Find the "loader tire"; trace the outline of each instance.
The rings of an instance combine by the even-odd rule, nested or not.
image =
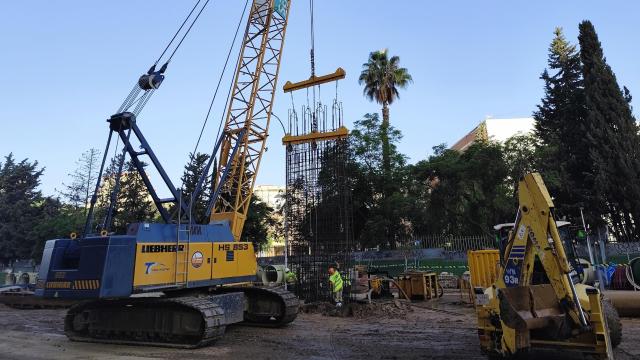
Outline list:
[[[602,300],[602,306],[609,330],[610,339],[612,347],[617,347],[621,343],[622,337],[622,325],[617,311],[613,305],[607,300]]]

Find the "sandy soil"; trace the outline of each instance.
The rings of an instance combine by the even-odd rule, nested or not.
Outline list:
[[[62,321],[65,310],[16,310],[0,305],[0,359],[149,359],[154,358],[177,359],[384,359],[460,359],[468,360],[485,359],[480,353],[477,339],[473,309],[468,306],[454,304],[460,298],[449,296],[438,302],[426,303],[414,303],[410,310],[349,318],[330,317],[319,314],[302,313],[294,323],[284,329],[270,329],[238,326],[228,328],[225,337],[214,346],[193,350],[180,350],[144,347],[94,344],[69,342],[63,334]],[[623,342],[615,352],[616,360],[640,359],[640,319],[624,318],[623,322],[624,330]],[[544,360],[567,359],[563,354],[544,354]]]

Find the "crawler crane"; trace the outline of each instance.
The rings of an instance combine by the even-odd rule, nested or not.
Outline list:
[[[162,83],[168,62],[157,71],[155,65],[142,76],[118,112],[109,118],[109,137],[102,166],[114,134],[124,145],[124,155],[129,155],[165,223],[137,223],[129,225],[126,234],[116,235],[109,232],[110,209],[102,228],[92,234],[92,215],[102,176],[99,176],[84,232],[76,238],[48,240],[43,254],[36,295],[45,297],[84,300],[68,311],[65,320],[65,333],[70,339],[80,341],[183,347],[206,346],[221,337],[227,325],[242,322],[265,326],[281,326],[295,320],[298,310],[298,298],[286,291],[251,286],[256,279],[256,259],[252,243],[242,241],[241,236],[260,163],[265,148],[280,66],[290,6],[290,0],[251,0],[248,16],[223,127],[210,160],[191,199],[184,199],[170,180],[137,124],[137,115],[150,96]],[[191,216],[192,201],[205,186],[214,187],[208,212],[210,222],[198,225]],[[170,194],[170,198],[160,198],[144,169],[143,159],[156,169]],[[204,184],[215,157],[214,184]],[[141,150],[132,145],[135,139]]]

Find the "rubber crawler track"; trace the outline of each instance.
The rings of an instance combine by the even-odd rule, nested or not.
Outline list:
[[[19,309],[52,309],[69,308],[78,301],[53,299],[45,299],[40,297],[36,297],[33,293],[15,292],[5,292],[0,295],[0,303],[12,308]]]
[[[279,303],[277,314],[271,314],[271,316],[254,316],[251,313],[245,314],[245,320],[240,324],[244,325],[266,327],[281,327],[290,323],[296,319],[299,309],[299,299],[292,293],[286,290],[282,287],[273,288],[259,287],[224,287],[224,291],[234,292],[239,291],[243,291],[250,302],[252,298],[268,299]]]
[[[116,300],[105,300],[93,301],[76,305],[69,310],[65,318],[65,334],[71,340],[85,342],[119,344],[155,346],[177,348],[196,348],[209,345],[223,336],[225,330],[223,309],[205,297],[177,297],[173,298],[143,298]],[[151,307],[156,307],[167,313],[178,310],[195,310],[202,316],[202,324],[199,339],[187,338],[174,334],[167,334],[153,331],[143,328],[135,328],[135,322],[127,322],[132,327],[123,332],[121,328],[103,331],[97,333],[90,330],[78,331],[74,329],[75,316],[86,311],[98,311],[102,309],[124,308],[129,305]]]
[[[71,341],[117,344],[153,346],[176,348],[196,348],[210,345],[223,336],[226,327],[224,323],[224,309],[212,302],[210,297],[225,293],[242,292],[249,303],[253,301],[268,305],[269,312],[251,313],[251,305],[241,325],[265,327],[282,327],[294,321],[297,316],[299,308],[299,300],[294,294],[281,288],[245,287],[224,287],[208,295],[204,293],[162,298],[132,298],[116,300],[98,300],[77,304],[68,311],[65,320],[65,334]],[[103,325],[97,330],[91,327],[91,320],[96,321],[89,314],[99,314],[102,309],[105,313],[116,311],[131,311],[129,307],[146,309],[155,308],[158,314],[162,313],[167,319],[182,312],[194,310],[200,314],[202,322],[199,338],[189,337],[173,333],[169,334],[160,330],[150,331],[148,326],[136,327],[137,321],[128,321],[113,328],[109,328]],[[79,319],[80,325],[76,325]]]

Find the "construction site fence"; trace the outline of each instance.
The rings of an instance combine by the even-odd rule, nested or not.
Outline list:
[[[604,253],[606,258],[606,262],[623,262],[625,263],[632,258],[640,256],[640,242],[614,242],[610,243],[605,243]],[[603,243],[601,242],[592,242],[592,251],[599,263],[602,262],[601,255],[602,257],[602,251],[601,247]],[[580,243],[576,245],[576,249],[578,256],[587,259],[589,259],[588,245]]]
[[[420,267],[424,261],[437,259],[458,262],[466,261],[467,250],[484,250],[496,248],[493,238],[488,236],[426,236],[422,237],[414,237],[404,242],[406,248],[393,250],[381,250],[371,249],[364,251],[354,251],[352,254],[354,262],[367,264],[372,262],[377,263],[380,267],[399,268],[404,268],[404,265]],[[626,242],[622,243],[606,243],[605,254],[607,262],[626,263],[630,259],[640,256],[640,242]],[[278,264],[284,264],[284,255],[275,257],[265,257],[259,258],[259,265]],[[578,244],[576,249],[579,257],[589,259],[587,244]],[[592,252],[601,261],[601,252],[599,247],[602,243],[592,243]],[[447,265],[443,265],[442,271],[447,271]],[[408,243],[411,247],[406,246]]]
[[[370,253],[374,252],[383,253],[389,251],[395,252],[400,251],[410,252],[413,251],[419,251],[423,249],[441,249],[446,252],[453,253],[465,253],[469,250],[497,249],[494,237],[487,235],[416,235],[409,237],[395,239],[392,249],[382,249],[378,248],[368,249],[363,252]],[[376,243],[384,243],[384,241],[380,241]]]

